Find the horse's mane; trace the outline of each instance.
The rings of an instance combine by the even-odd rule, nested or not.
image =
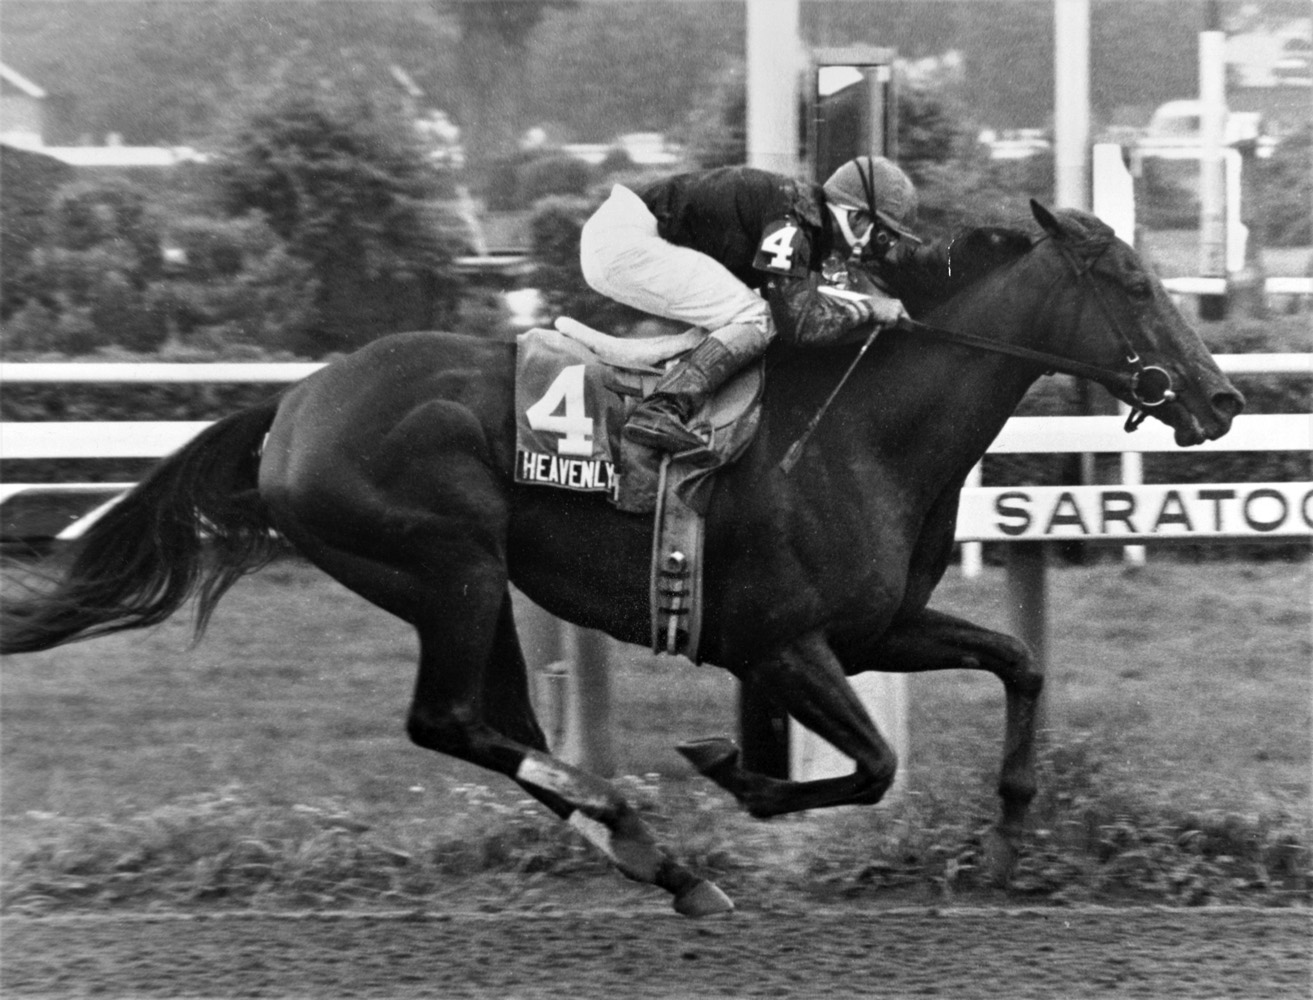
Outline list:
[[[951,238],[912,248],[903,254],[892,274],[885,277],[891,292],[903,302],[915,319],[939,306],[997,269],[1025,255],[1034,245],[1034,238],[1024,230],[1009,227],[983,226],[961,230]]]

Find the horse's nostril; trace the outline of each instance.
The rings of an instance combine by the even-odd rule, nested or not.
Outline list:
[[[1229,419],[1232,419],[1243,411],[1245,404],[1244,397],[1237,391],[1231,390],[1214,393],[1211,401],[1215,411]]]

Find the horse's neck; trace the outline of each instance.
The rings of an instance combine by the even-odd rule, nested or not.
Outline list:
[[[979,460],[1039,375],[1034,366],[1013,357],[951,344],[930,335],[896,334],[900,339],[885,355],[885,365],[873,365],[864,373],[867,384],[854,397],[871,412],[857,422],[869,426],[878,440],[865,442],[888,455],[891,441],[896,442],[894,465],[927,482],[934,478],[957,479]],[[1044,302],[1043,283],[1022,278],[1028,268],[1010,269],[1011,276],[995,275],[925,316],[929,325],[970,333],[993,340],[1017,343],[1035,330]]]
[[[1030,257],[984,279],[980,283],[926,315],[925,324],[949,331],[962,331],[994,342],[1044,349],[1052,345],[1034,342],[1044,332],[1049,319],[1044,314],[1050,289],[1036,258]],[[928,353],[948,356],[955,360],[942,391],[960,401],[982,421],[994,424],[997,430],[1015,410],[1039,373],[1035,366],[1010,355],[974,348],[963,349],[943,341],[921,345]]]

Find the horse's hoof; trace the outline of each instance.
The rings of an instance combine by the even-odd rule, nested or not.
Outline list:
[[[731,899],[712,882],[700,879],[674,899],[674,910],[684,916],[694,918],[706,917],[733,911],[734,905]]]
[[[694,767],[699,773],[707,775],[726,766],[736,763],[740,753],[739,747],[731,740],[725,737],[712,737],[703,739],[693,740],[679,744],[676,748]]]
[[[996,886],[1006,888],[1010,882],[1015,869],[1019,854],[1017,846],[1006,837],[996,831],[991,831],[986,837],[983,846],[983,851],[986,871],[992,883]]]

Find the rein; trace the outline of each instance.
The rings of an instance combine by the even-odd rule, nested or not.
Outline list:
[[[1133,379],[1132,375],[1053,354],[965,333],[957,332],[911,320],[900,322],[897,328],[935,337],[965,346],[1016,357],[1043,365],[1049,374],[1057,372],[1098,381],[1117,381],[1125,384],[1128,389]]]
[[[1136,401],[1127,422],[1126,431],[1134,431],[1147,416],[1147,410],[1176,399],[1170,374],[1161,366],[1144,364],[1128,335],[1107,303],[1091,272],[1093,261],[1083,267],[1064,246],[1057,244],[1057,248],[1083,288],[1091,292],[1104,319],[1113,328],[1125,351],[1125,362],[1133,369],[1129,372],[1083,362],[1064,356],[936,327],[915,321],[907,321],[902,325],[914,331],[963,345],[1013,356],[1045,366],[1048,374],[1059,372],[1118,387]]]
[[[1072,358],[910,320],[901,320],[893,328],[931,336],[960,345],[1011,356],[1043,366],[1048,374],[1061,373],[1092,380],[1108,386],[1114,385],[1135,400],[1124,426],[1126,432],[1134,432],[1147,417],[1149,410],[1176,398],[1170,373],[1160,366],[1144,364],[1127,333],[1122,328],[1090,272],[1092,264],[1082,267],[1066,247],[1055,244],[1081,286],[1092,292],[1097,306],[1122,343],[1126,353],[1125,362],[1133,368],[1130,372],[1082,362]],[[877,327],[868,336],[835,387],[779,463],[781,470],[787,475],[796,464],[808,439],[881,330]]]

